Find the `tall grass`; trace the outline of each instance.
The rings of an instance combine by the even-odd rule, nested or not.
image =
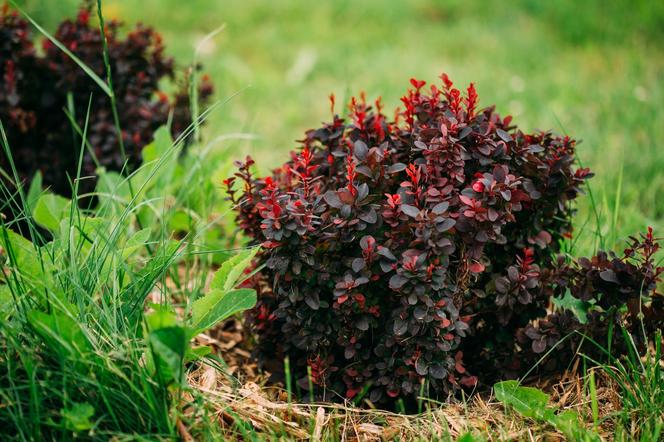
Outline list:
[[[154,143],[146,148],[146,164],[128,177],[99,170],[99,189],[92,195],[77,195],[77,184],[84,176],[73,179],[73,202],[47,192],[32,197],[34,207],[19,183],[17,187],[22,210],[11,224],[0,226],[2,270],[0,277],[0,404],[0,433],[22,440],[67,439],[75,435],[97,438],[175,438],[182,420],[204,432],[214,432],[199,394],[186,384],[184,373],[173,373],[172,366],[197,358],[197,349],[188,350],[188,344],[170,347],[174,339],[155,340],[155,330],[167,329],[176,334],[181,328],[185,341],[188,328],[176,327],[176,316],[190,311],[193,302],[203,295],[210,267],[231,254],[225,248],[211,249],[217,231],[225,231],[218,219],[210,219],[209,214],[221,207],[211,180],[211,169],[206,164],[206,149],[180,159],[178,143],[172,143],[165,128],[158,132]],[[80,208],[79,202],[92,196],[99,201],[93,211]],[[10,230],[21,219],[29,228],[24,237]],[[11,157],[11,150],[4,140],[4,153]],[[191,401],[198,403],[192,415],[189,405]],[[211,190],[211,195],[199,195],[205,189]],[[181,240],[174,237],[174,231],[180,232]],[[132,181],[135,192],[129,190]],[[177,347],[182,354],[173,353]]]
[[[182,141],[209,115],[205,111],[178,140],[172,141],[166,128],[157,131],[154,142],[144,149],[144,165],[129,176],[98,170],[98,188],[93,194],[79,195],[80,167],[85,150],[93,154],[86,137],[87,127],[73,127],[81,140],[78,174],[72,178],[73,201],[40,190],[38,176],[29,190],[24,189],[13,166],[11,148],[0,123],[2,149],[12,166],[0,183],[3,201],[12,201],[16,212],[10,224],[0,221],[0,316],[0,404],[0,432],[7,438],[23,440],[65,440],[72,437],[138,439],[174,439],[183,420],[207,435],[215,433],[210,418],[200,418],[207,410],[196,391],[188,387],[183,373],[175,373],[178,365],[197,358],[199,350],[188,348],[187,328],[176,326],[175,308],[189,310],[193,302],[203,294],[210,266],[230,256],[223,219],[224,204],[213,180],[217,162],[210,160],[217,145],[193,146],[187,155],[181,155]],[[94,209],[83,208],[83,201],[97,200]],[[191,401],[198,402],[193,414],[188,406]],[[22,236],[11,230],[27,227]],[[146,304],[152,306],[146,316]]]
[[[68,204],[58,197],[51,196],[52,205],[43,215],[34,215],[53,230],[54,240],[46,243],[33,218],[31,207],[25,203],[23,217],[29,226],[31,241],[21,237],[2,224],[2,245],[7,264],[3,269],[3,319],[0,323],[2,352],[0,394],[5,410],[0,415],[3,431],[22,440],[63,439],[72,432],[86,430],[101,436],[122,433],[170,435],[174,427],[170,410],[173,406],[167,386],[152,377],[145,363],[145,348],[141,317],[143,302],[180,254],[176,247],[160,248],[148,265],[139,270],[132,265],[127,255],[130,218],[136,208],[129,205],[119,217],[91,217],[80,209],[76,200]],[[4,143],[5,153],[11,157],[9,146]],[[24,204],[26,200],[19,184],[18,189]],[[40,199],[43,208],[47,199]]]

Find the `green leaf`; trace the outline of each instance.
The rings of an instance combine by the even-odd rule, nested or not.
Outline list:
[[[90,351],[91,347],[90,343],[77,322],[64,312],[54,312],[48,314],[38,310],[33,310],[28,313],[28,321],[51,349],[59,354],[77,357],[82,355]]]
[[[36,282],[42,280],[43,273],[38,252],[32,242],[8,229],[0,227],[0,244],[10,256],[10,266],[12,266],[12,271],[15,271],[24,276],[30,278],[32,282]]]
[[[566,410],[553,417],[549,422],[553,426],[570,440],[588,442],[601,442],[601,438],[595,431],[585,428],[580,416],[577,412],[570,410]]]
[[[0,272],[0,281],[10,280],[17,285],[19,292],[26,296],[30,296],[33,301],[44,301],[44,295],[48,293],[57,295],[62,292],[54,281],[54,261],[49,251],[53,244],[49,243],[40,248],[36,248],[32,242],[10,230],[0,227],[0,247],[5,249],[4,255],[8,257],[7,264],[8,272]]]
[[[550,396],[536,388],[520,386],[518,382],[514,380],[510,380],[497,383],[494,386],[494,392],[497,400],[508,406],[513,407],[519,414],[530,418],[547,420],[553,412],[546,407]]]
[[[177,325],[177,316],[172,307],[160,304],[152,304],[153,311],[145,315],[146,320],[149,330],[156,330],[161,328],[165,328]]]
[[[173,181],[173,175],[177,166],[178,158],[178,149],[172,149],[173,143],[168,127],[162,126],[155,132],[153,141],[142,150],[143,165],[132,175],[131,180],[135,191],[140,198],[153,189],[157,192],[153,195],[159,199],[152,201],[152,205],[163,204],[164,200],[163,195],[168,194],[168,190]]]
[[[582,325],[587,323],[587,314],[589,310],[592,305],[588,302],[583,301],[572,296],[569,290],[567,290],[563,298],[552,297],[553,303],[558,309],[564,310],[568,310],[572,311]]]
[[[203,331],[211,328],[218,323],[239,312],[252,308],[255,304],[257,299],[255,290],[249,289],[239,289],[228,292],[218,289],[213,289],[210,293],[194,302],[192,306],[192,327],[198,330]]]
[[[173,141],[169,129],[165,126],[161,126],[154,134],[153,141],[142,150],[142,157],[144,162],[147,163],[158,160],[163,156],[167,154],[169,150],[173,145]]]
[[[579,437],[581,433],[586,431],[582,426],[578,414],[572,410],[568,410],[556,415],[551,423],[562,433],[571,440],[586,440]]]
[[[61,409],[60,413],[63,419],[63,424],[66,429],[76,432],[88,430],[93,427],[93,423],[90,419],[94,416],[95,410],[89,403],[85,402],[81,403],[73,402],[70,407]]]
[[[131,200],[131,191],[128,180],[117,172],[109,171],[103,168],[98,168],[95,173],[98,177],[96,193],[99,199],[99,208],[98,212],[104,213],[110,209],[121,208]]]
[[[85,259],[92,249],[93,243],[105,243],[110,227],[110,222],[102,217],[76,216],[72,219],[68,213],[60,222],[59,235],[60,245],[62,249],[66,250],[70,249],[76,251],[76,256],[80,259]]]
[[[130,323],[140,320],[145,299],[153,289],[159,279],[182,255],[179,251],[181,246],[181,242],[173,240],[168,240],[159,246],[156,252],[142,269],[135,276],[134,280],[123,291],[122,309],[123,313]]]
[[[140,249],[146,246],[146,245],[150,239],[151,231],[150,227],[140,230],[131,235],[124,246],[122,253],[123,258],[127,258]]]
[[[0,284],[0,321],[4,322],[11,313],[15,310],[16,306],[11,290],[9,286],[5,284]]]
[[[550,396],[538,389],[530,387],[521,387],[517,381],[512,380],[498,383],[494,385],[494,391],[496,398],[506,406],[510,406],[523,416],[528,417],[546,422],[553,426],[571,440],[586,441],[593,442],[601,440],[597,434],[584,428],[577,413],[573,411],[569,410],[560,413],[556,415],[553,408],[546,407]]]
[[[457,442],[483,442],[486,440],[484,437],[476,435],[471,432],[467,432],[463,434],[457,439]]]
[[[192,218],[188,214],[180,210],[171,214],[169,221],[169,229],[175,232],[188,232],[192,226]]]
[[[211,283],[211,288],[226,291],[233,289],[238,283],[245,270],[250,264],[259,249],[256,247],[250,249],[244,250],[224,262],[220,268],[215,274]]]
[[[185,356],[185,361],[186,363],[198,360],[212,353],[212,348],[208,346],[201,346],[194,348],[189,348]]]
[[[49,193],[44,193],[37,201],[33,209],[33,216],[36,222],[47,229],[52,232],[57,232],[59,228],[61,221],[67,213],[71,203],[71,201],[61,196]]]
[[[28,191],[27,198],[27,203],[29,208],[34,208],[38,200],[42,193],[42,175],[40,171],[37,171],[34,176],[30,184],[30,187]]]
[[[149,335],[149,340],[153,354],[163,377],[173,381],[181,385],[184,378],[184,359],[188,349],[189,343],[189,334],[185,328],[178,326],[171,326],[152,331]]]

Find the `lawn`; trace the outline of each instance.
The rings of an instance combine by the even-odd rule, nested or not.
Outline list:
[[[337,111],[362,91],[371,99],[381,97],[390,116],[414,78],[440,84],[439,75],[445,71],[463,91],[474,81],[483,106],[493,104],[526,132],[546,128],[579,140],[576,167],[589,167],[595,175],[575,202],[574,233],[569,242],[552,229],[570,260],[604,249],[622,255],[629,237],[653,229],[656,241],[664,235],[664,152],[658,145],[664,134],[664,3],[645,1],[424,1],[339,0],[326,2],[235,0],[104,0],[103,17],[153,26],[163,35],[167,52],[182,69],[197,60],[215,85],[214,108],[201,128],[203,138],[185,147],[162,127],[142,152],[143,165],[129,176],[111,167],[99,170],[94,193],[76,201],[86,181],[71,173],[68,198],[54,194],[38,180],[17,192],[12,147],[1,132],[0,194],[3,198],[0,244],[0,434],[16,440],[245,440],[634,440],[661,440],[664,434],[663,319],[656,280],[663,257],[642,246],[645,265],[631,267],[631,256],[553,283],[566,288],[556,300],[551,293],[536,314],[524,308],[521,327],[542,325],[545,314],[566,311],[578,326],[576,336],[560,336],[532,371],[520,372],[528,387],[506,380],[501,372],[477,394],[455,388],[456,395],[422,398],[425,384],[433,379],[434,360],[421,375],[417,359],[407,360],[422,381],[416,402],[395,401],[389,412],[372,406],[369,381],[343,403],[314,401],[314,361],[305,359],[310,391],[290,376],[298,360],[268,361],[277,371],[276,385],[250,355],[260,349],[261,296],[284,281],[269,280],[274,263],[249,270],[283,244],[259,239],[264,251],[247,246],[252,224],[230,203],[221,182],[235,171],[233,161],[252,155],[261,174],[285,162],[308,130],[332,119],[328,95],[335,94]],[[462,242],[456,269],[435,259],[429,268],[453,269],[466,298],[497,296],[502,256],[469,257]],[[623,326],[624,342],[608,341],[608,350],[567,359],[553,377],[544,374],[543,359],[556,361],[588,322],[603,333],[593,314],[609,323],[605,335],[620,336],[613,324]],[[76,16],[78,0],[19,0],[18,4],[50,33],[63,18]],[[499,310],[498,300],[459,301],[455,293],[446,327],[472,323],[453,311],[459,303],[469,317],[488,314],[478,304]],[[330,306],[331,320],[342,322],[342,300],[335,291],[306,301],[293,317]],[[66,109],[72,124],[72,139],[84,147],[87,122],[69,94]],[[520,283],[542,276],[530,266],[525,248],[504,259],[510,265],[518,254]],[[400,336],[406,333],[405,317],[394,317],[386,328]],[[402,201],[401,227],[421,213]],[[372,272],[366,237],[360,243],[366,263],[352,273]],[[461,375],[466,370],[449,348],[441,353]],[[540,256],[545,276],[550,260],[548,236]],[[22,213],[4,216],[11,193]],[[406,282],[389,280],[388,291],[394,297]],[[525,355],[531,343],[512,345],[513,354]],[[537,330],[528,335],[534,347],[545,342]],[[471,188],[479,195],[485,190],[476,174]],[[336,253],[333,245],[317,243],[318,250]],[[484,281],[481,296],[468,281]],[[159,84],[169,94],[177,88],[164,80]],[[477,333],[489,326],[478,321],[472,325]],[[592,287],[588,300],[576,289]],[[0,118],[6,101],[0,86]],[[11,72],[2,77],[7,85],[15,81]],[[320,201],[335,208],[327,193]],[[399,163],[392,165],[399,174],[407,167]],[[518,333],[505,329],[513,344]],[[520,239],[518,228],[505,233]],[[284,278],[301,278],[297,269]],[[497,137],[515,141],[499,129]],[[615,306],[606,299],[617,291]],[[396,262],[382,273],[396,272]],[[450,230],[459,239],[464,229]]]

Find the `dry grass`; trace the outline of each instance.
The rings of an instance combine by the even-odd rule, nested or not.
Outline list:
[[[429,403],[422,414],[407,415],[367,408],[359,408],[349,404],[322,403],[318,404],[289,403],[286,391],[280,385],[268,385],[268,374],[261,373],[249,358],[241,323],[233,320],[211,335],[198,336],[199,343],[213,346],[229,366],[230,379],[211,366],[200,366],[190,374],[189,383],[205,396],[214,411],[213,415],[221,427],[225,437],[251,439],[370,441],[403,440],[453,440],[470,432],[479,440],[497,441],[510,440],[564,440],[563,435],[550,426],[524,418],[505,408],[491,395],[475,395],[470,399],[443,404]],[[551,404],[561,410],[571,409],[578,412],[590,428],[592,424],[590,401],[583,379],[573,370],[554,382],[540,382],[536,385],[551,394]],[[620,408],[620,398],[611,382],[597,372],[600,413],[600,426],[597,430],[604,440],[612,440],[611,414]],[[184,440],[195,440],[184,427],[180,432]]]

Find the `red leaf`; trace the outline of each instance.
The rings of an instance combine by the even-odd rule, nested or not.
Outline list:
[[[418,80],[414,78],[411,78],[410,81],[411,85],[412,85],[419,91],[426,83],[426,81],[422,80]]]
[[[485,266],[481,263],[479,262],[475,262],[471,264],[470,263],[469,270],[473,273],[480,273],[484,271],[485,270]]]
[[[476,386],[478,382],[478,380],[477,376],[463,376],[460,381],[461,385],[462,385],[468,388],[472,388]]]
[[[397,390],[387,390],[388,397],[389,396],[393,398],[398,396],[399,394],[399,389],[395,389]]]

